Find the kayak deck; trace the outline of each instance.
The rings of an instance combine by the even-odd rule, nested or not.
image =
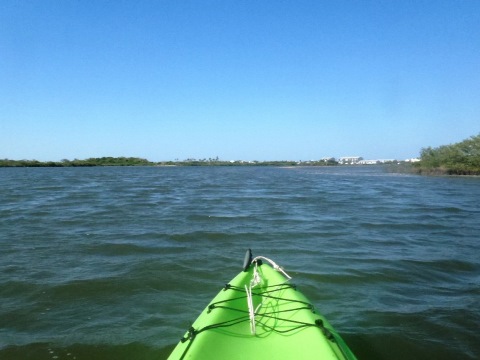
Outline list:
[[[342,339],[323,316],[317,313],[308,299],[289,282],[286,274],[274,263],[275,269],[267,264],[262,264],[261,257],[253,259],[252,264],[225,286],[204,310],[171,354],[168,360],[181,359],[240,359],[265,357],[279,359],[345,359],[352,360],[356,358]]]

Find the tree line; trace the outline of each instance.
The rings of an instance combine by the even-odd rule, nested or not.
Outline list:
[[[329,160],[322,160],[305,162],[289,161],[243,161],[239,160],[235,161],[224,161],[217,158],[201,159],[192,159],[158,162],[152,162],[146,159],[134,157],[101,157],[99,158],[90,158],[82,160],[75,159],[73,160],[64,159],[58,162],[50,161],[43,162],[36,160],[20,160],[0,159],[0,167],[82,167],[105,166],[327,166],[338,165],[337,161]]]
[[[457,143],[449,145],[444,145],[434,148],[430,147],[422,148],[421,153],[420,161],[413,166],[416,172],[423,174],[437,174],[460,175],[480,175],[480,134]]]
[[[12,160],[6,159],[0,160],[0,167],[81,167],[104,166],[147,166],[156,165],[154,163],[142,158],[132,157],[101,157],[99,158],[90,158],[81,160],[77,159],[72,160],[64,159],[59,162],[50,161],[44,162],[36,160]]]
[[[144,158],[132,157],[101,157],[99,158],[90,158],[82,160],[76,159],[72,160],[64,159],[58,162],[50,161],[43,162],[36,160],[18,160],[0,159],[0,167],[79,167],[102,166],[334,166],[339,164],[334,159],[303,162],[298,161],[227,161],[219,160],[218,157],[206,159],[193,159],[159,162],[152,162]],[[412,165],[413,171],[420,174],[476,175],[480,175],[480,134],[457,143],[449,145],[444,145],[434,148],[430,147],[422,148],[421,151],[420,161]]]

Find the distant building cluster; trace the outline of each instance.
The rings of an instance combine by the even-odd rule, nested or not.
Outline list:
[[[360,163],[360,161],[363,161],[363,158],[358,156],[345,156],[347,157],[342,157],[338,159],[338,163],[341,164],[347,165],[347,164],[351,165]]]
[[[364,159],[363,157],[357,156],[345,156],[347,157],[342,157],[337,160],[338,163],[344,165],[369,165],[382,164],[398,162],[400,161],[396,159]],[[408,159],[402,160],[405,162],[417,162],[421,160],[417,158],[410,158],[412,159]]]
[[[412,163],[420,161],[420,159],[416,158],[407,159],[403,160],[391,159],[365,159],[360,156],[347,156],[338,158],[332,157],[325,157],[318,160],[307,160],[309,161],[301,160],[296,162],[297,165],[372,165],[383,164],[400,163],[404,162],[408,163]]]

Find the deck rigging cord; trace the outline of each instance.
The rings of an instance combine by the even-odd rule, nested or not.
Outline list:
[[[255,315],[263,304],[263,300],[255,309],[253,303],[252,289],[258,285],[261,284],[262,280],[259,272],[258,271],[258,265],[261,260],[266,260],[271,264],[274,269],[282,273],[286,278],[286,282],[290,280],[291,278],[285,271],[272,260],[268,258],[261,256],[257,256],[250,262],[254,264],[254,270],[252,278],[248,286],[245,283],[245,290],[247,297],[247,303],[249,312],[250,326],[250,330],[252,335],[256,335],[256,324]]]

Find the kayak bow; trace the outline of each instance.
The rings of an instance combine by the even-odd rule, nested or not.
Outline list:
[[[258,358],[287,359],[307,359],[355,360],[356,358],[340,336],[323,316],[316,312],[313,305],[307,299],[290,281],[290,276],[272,260],[261,256],[253,258],[249,249],[245,257],[243,269],[233,280],[222,289],[200,315],[175,348],[168,360],[185,359],[254,359]]]

